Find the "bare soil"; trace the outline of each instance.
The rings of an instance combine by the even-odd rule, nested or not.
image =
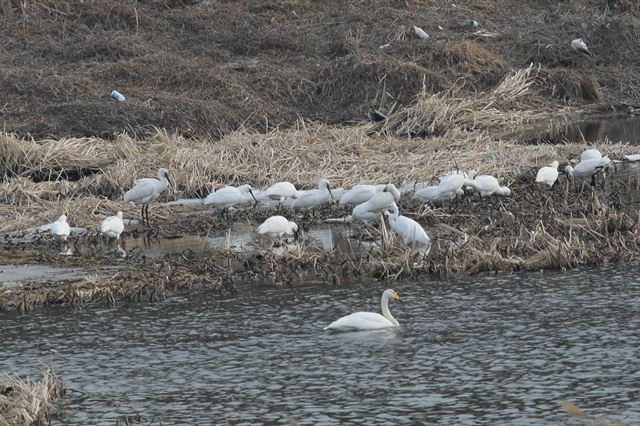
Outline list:
[[[640,6],[625,0],[587,0],[578,2],[537,0],[323,1],[298,0],[248,1],[157,0],[126,2],[107,0],[41,0],[31,1],[0,0],[0,69],[1,115],[4,130],[37,139],[88,136],[111,138],[124,131],[141,137],[159,127],[174,130],[187,137],[217,138],[243,126],[261,131],[278,126],[291,126],[298,118],[332,124],[346,124],[365,120],[374,108],[386,114],[410,103],[423,87],[429,94],[447,90],[455,83],[463,87],[463,94],[468,96],[494,88],[509,70],[525,69],[530,63],[539,64],[550,77],[543,103],[550,109],[571,105],[583,110],[608,110],[638,103],[640,84]],[[581,36],[594,54],[591,58],[570,50],[570,41]],[[109,100],[109,95],[115,88],[128,98],[126,105]],[[432,37],[423,41],[414,36],[413,24],[424,28]],[[468,26],[470,19],[480,23],[477,31]]]

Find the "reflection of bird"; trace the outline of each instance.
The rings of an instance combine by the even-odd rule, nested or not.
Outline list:
[[[298,227],[296,223],[282,216],[276,215],[278,216],[272,216],[268,218],[257,228],[257,232],[262,235],[266,235],[271,237],[275,237],[279,238],[286,234],[294,234],[298,231]]]
[[[429,36],[422,28],[415,26],[414,25],[414,30],[417,36],[421,39],[425,39],[429,38]]]
[[[385,185],[356,185],[350,190],[343,194],[340,200],[339,205],[350,205],[355,206],[359,204],[363,203],[369,200],[375,196],[375,195],[384,190]]]
[[[62,248],[62,254],[70,254],[67,244],[67,241],[70,234],[70,227],[67,222],[67,215],[61,215],[56,221],[52,223],[50,227],[50,231],[55,241],[60,241]]]
[[[348,331],[371,330],[394,327],[399,325],[398,321],[392,316],[387,305],[389,300],[401,300],[399,295],[394,289],[388,289],[383,292],[381,300],[381,307],[382,315],[370,312],[357,312],[343,317],[333,322],[326,327],[325,330],[338,331]]]
[[[148,208],[149,203],[156,199],[167,187],[170,184],[175,194],[176,190],[175,186],[169,177],[168,171],[164,168],[160,168],[158,172],[158,179],[152,178],[144,178],[140,179],[136,182],[135,186],[125,193],[124,198],[124,202],[134,202],[135,204],[142,205],[141,215],[143,226],[145,222],[145,216],[147,225],[149,225]]]
[[[557,180],[559,174],[558,171],[559,161],[553,161],[550,165],[540,168],[537,173],[536,179],[535,183],[542,183],[547,185],[551,188]]]
[[[290,182],[282,181],[284,182],[279,182],[272,185],[265,191],[266,195],[272,200],[276,200],[282,203],[285,199],[290,198],[298,198],[299,194],[294,185]]]
[[[579,39],[574,39],[571,43],[571,47],[575,50],[581,53],[588,54],[586,55],[592,56],[592,54],[588,49],[582,38],[577,38]]]
[[[332,201],[334,199],[330,189],[329,181],[326,179],[320,179],[318,186],[319,189],[307,191],[293,202],[291,205],[292,208],[304,211],[308,211],[321,206]]]
[[[424,229],[419,223],[405,216],[400,216],[398,207],[395,202],[391,206],[391,213],[389,216],[389,221],[391,229],[402,239],[404,244],[409,247],[413,247],[417,249],[419,253],[425,256],[429,253],[431,246],[431,241]]]

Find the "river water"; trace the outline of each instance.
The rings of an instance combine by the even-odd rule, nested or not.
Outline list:
[[[379,311],[379,300],[384,284],[362,284],[335,288],[307,285],[286,289],[242,291],[236,298],[205,294],[172,298],[161,303],[104,308],[48,309],[24,315],[0,312],[1,335],[0,373],[37,377],[37,366],[50,361],[72,391],[59,403],[64,415],[53,420],[53,424],[115,424],[126,416],[141,415],[142,424],[223,424],[288,423],[292,418],[303,424],[357,423],[362,424],[516,424],[521,425],[572,424],[559,402],[567,398],[582,408],[587,417],[601,416],[627,424],[640,424],[640,367],[638,361],[640,342],[640,265],[621,265],[606,268],[542,274],[490,275],[461,280],[396,283],[404,302],[390,305],[401,325],[398,329],[336,334],[322,331],[335,318],[359,310]]]

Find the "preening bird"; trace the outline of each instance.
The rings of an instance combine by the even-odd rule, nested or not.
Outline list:
[[[428,39],[429,37],[429,36],[422,28],[415,26],[414,25],[414,30],[417,36],[421,39]]]
[[[565,172],[567,176],[573,179],[576,178],[591,178],[591,186],[595,186],[596,182],[595,177],[599,174],[604,172],[604,168],[610,164],[611,160],[606,156],[599,158],[594,158],[581,161],[575,166],[575,168],[569,165],[565,167]]]
[[[431,246],[431,241],[423,227],[415,221],[405,216],[399,215],[399,210],[397,204],[393,203],[390,208],[389,221],[392,231],[400,237],[406,246],[417,249],[420,254],[425,256],[429,253]]]
[[[394,327],[399,326],[398,322],[390,313],[388,305],[388,300],[401,300],[399,295],[394,289],[388,289],[383,292],[381,299],[381,307],[382,315],[371,312],[357,312],[343,317],[333,322],[323,329],[335,331],[349,331],[372,330]]]
[[[582,38],[576,38],[578,39],[574,39],[571,43],[571,47],[575,50],[581,53],[586,54],[590,56],[592,56],[592,54],[588,49]]]
[[[101,234],[105,237],[109,239],[114,239],[118,240],[124,229],[123,217],[123,213],[120,211],[118,211],[115,216],[111,216],[104,219],[101,225]]]
[[[267,236],[275,238],[279,238],[284,235],[297,233],[298,227],[296,223],[282,216],[276,215],[277,216],[272,216],[266,219],[257,229],[258,234]]]
[[[543,167],[538,170],[535,182],[545,184],[551,187],[554,185],[558,178],[559,173],[558,171],[559,161],[554,160],[550,165]]]
[[[144,226],[146,216],[146,224],[149,225],[148,207],[149,203],[155,200],[170,184],[175,194],[176,188],[169,176],[167,169],[161,167],[158,172],[158,179],[152,178],[144,178],[140,179],[136,182],[135,186],[125,193],[124,198],[124,202],[132,202],[138,205],[142,205],[141,215],[143,224]]]
[[[375,195],[369,200],[354,207],[351,217],[356,221],[371,222],[377,218],[394,203],[398,201],[401,195],[397,188],[392,183],[384,186],[383,190]]]

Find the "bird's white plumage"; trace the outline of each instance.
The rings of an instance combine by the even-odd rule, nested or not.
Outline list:
[[[505,196],[510,196],[511,192],[509,188],[505,186],[501,186],[496,178],[492,176],[488,175],[481,175],[476,177],[472,180],[467,180],[464,185],[471,187],[475,192],[480,194],[483,197],[494,195]]]
[[[124,196],[124,202],[132,202],[139,205],[143,205],[148,204],[157,198],[167,187],[170,183],[173,186],[168,176],[168,172],[165,168],[160,168],[158,174],[158,179],[152,178],[142,178],[137,181],[133,188],[126,192]],[[175,193],[175,187],[173,187],[174,191]]]
[[[262,235],[266,235],[271,237],[275,237],[279,238],[286,234],[291,234],[297,231],[298,227],[296,223],[282,216],[276,215],[268,218],[257,228],[257,232]]]
[[[281,202],[288,198],[298,198],[299,194],[297,190],[293,184],[284,180],[283,182],[278,182],[270,186],[265,192],[267,197],[273,200],[277,200]]]
[[[124,224],[122,219],[123,215],[121,211],[118,211],[116,215],[108,217],[104,219],[101,225],[101,234],[108,238],[114,239],[118,239],[122,233],[124,229]]]
[[[383,191],[376,194],[369,200],[354,207],[351,217],[354,221],[370,222],[378,218],[380,214],[386,210],[400,198],[400,193],[393,183],[384,186]]]
[[[593,149],[588,149],[582,152],[581,155],[580,160],[582,161],[594,159],[601,159],[603,158],[601,153],[599,150],[595,149],[591,148]]]
[[[399,215],[399,210],[395,202],[391,207],[391,213],[389,216],[389,221],[392,231],[400,237],[406,246],[416,248],[420,254],[425,255],[429,253],[431,246],[431,241],[423,227],[415,221],[405,216]]]
[[[63,241],[67,240],[70,234],[70,227],[67,222],[67,215],[61,215],[56,221],[51,224],[50,228],[50,232],[54,238],[54,239]]]
[[[328,179],[320,179],[318,186],[318,189],[306,191],[295,200],[292,202],[291,207],[298,210],[307,211],[319,207],[332,201],[333,197],[330,188]]]
[[[350,190],[343,194],[340,200],[340,205],[348,205],[355,206],[365,202],[369,200],[377,194],[384,190],[385,185],[356,185]]]
[[[605,157],[585,160],[580,162],[574,167],[568,166],[565,168],[565,172],[570,176],[574,176],[578,178],[589,178],[611,163],[611,160],[607,156],[603,156]]]
[[[210,193],[205,199],[204,204],[212,206],[219,209],[224,209],[248,203],[255,199],[253,196],[252,190],[250,185],[242,185],[238,187],[226,186],[213,193]]]
[[[547,185],[551,187],[555,183],[558,178],[559,173],[558,170],[559,162],[554,160],[550,165],[540,168],[537,173],[536,179],[536,183],[542,183]]]
[[[571,45],[572,48],[577,51],[585,54],[592,55],[590,51],[588,49],[585,43],[582,39],[583,38],[579,38],[572,40]]]
[[[625,160],[634,162],[635,161],[640,161],[640,154],[627,154],[629,155],[624,155],[624,157],[623,157]]]
[[[464,196],[464,192],[461,187],[455,191],[448,190],[444,190],[443,186],[437,185],[435,186],[429,186],[421,189],[415,192],[414,197],[416,199],[423,202],[428,202],[435,203],[454,200],[458,196]]]
[[[414,25],[414,30],[417,36],[421,39],[425,39],[429,38],[429,36],[422,28],[415,26]]]
[[[398,321],[392,316],[387,305],[389,300],[400,300],[398,293],[392,289],[388,289],[383,292],[381,299],[381,307],[382,315],[370,312],[357,312],[343,317],[333,322],[326,327],[325,330],[338,331],[347,331],[370,330],[380,329],[394,327],[399,325]]]

